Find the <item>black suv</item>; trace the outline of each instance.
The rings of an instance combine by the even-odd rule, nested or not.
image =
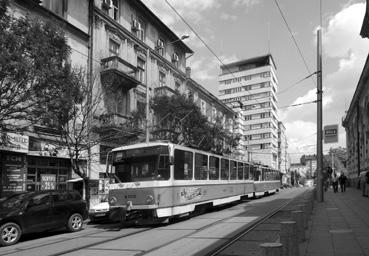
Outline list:
[[[26,233],[37,232],[59,228],[65,226],[69,231],[74,232],[81,230],[83,226],[83,220],[87,219],[88,213],[85,202],[77,191],[43,191],[41,192],[27,192],[11,196],[0,202],[0,245],[7,246],[17,243],[22,234]]]

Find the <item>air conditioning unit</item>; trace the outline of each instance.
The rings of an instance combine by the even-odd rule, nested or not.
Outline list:
[[[164,42],[162,40],[158,39],[157,42],[157,48],[160,48],[158,49],[163,48],[164,48]]]
[[[173,63],[174,62],[178,62],[179,60],[179,56],[175,53],[173,53],[172,58]]]
[[[111,8],[112,6],[112,1],[110,0],[103,0],[102,3],[102,8],[107,9],[107,10]]]

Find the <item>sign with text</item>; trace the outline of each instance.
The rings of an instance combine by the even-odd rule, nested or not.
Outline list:
[[[41,174],[41,190],[55,190],[56,188],[56,175],[54,174]]]
[[[338,141],[338,125],[328,125],[324,126],[324,143],[337,143]]]
[[[29,142],[29,138],[28,136],[14,133],[6,132],[8,133],[0,133],[0,150],[4,150],[9,151],[23,153],[28,153]]]

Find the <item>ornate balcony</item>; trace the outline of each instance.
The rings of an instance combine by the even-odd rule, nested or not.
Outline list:
[[[113,86],[122,87],[126,91],[136,87],[141,82],[136,79],[136,74],[137,68],[131,64],[117,56],[113,56],[101,59],[102,68],[101,73],[101,80],[104,86]]]
[[[123,125],[129,121],[129,117],[116,113],[108,113],[110,114],[105,114],[98,116],[94,117],[97,122],[96,123],[96,128],[97,128],[99,132],[115,131],[119,131]]]
[[[177,92],[171,88],[167,86],[163,86],[155,88],[155,94],[159,96],[169,96],[169,97],[175,94],[177,94]]]

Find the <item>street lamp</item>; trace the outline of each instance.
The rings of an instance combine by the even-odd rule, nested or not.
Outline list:
[[[150,136],[149,127],[149,103],[150,99],[149,92],[148,73],[149,71],[148,69],[150,52],[150,48],[148,45],[147,49],[146,58],[146,128],[146,143],[148,143],[150,139],[149,136]],[[170,44],[177,43],[175,42],[181,41],[185,39],[189,38],[189,35],[182,35],[181,37],[173,41],[167,43],[167,45]]]

